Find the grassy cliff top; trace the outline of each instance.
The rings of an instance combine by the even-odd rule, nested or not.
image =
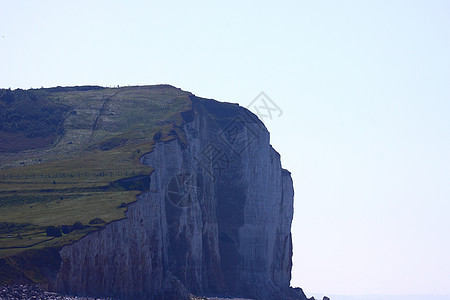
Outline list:
[[[154,137],[165,140],[173,138],[182,120],[181,113],[191,108],[190,93],[167,85],[107,88],[95,86],[70,87],[24,90],[0,90],[0,257],[17,255],[27,250],[54,248],[70,243],[103,226],[107,223],[124,217],[127,204],[136,200],[136,195],[145,188],[148,175],[152,169],[139,163],[140,156],[153,150]]]

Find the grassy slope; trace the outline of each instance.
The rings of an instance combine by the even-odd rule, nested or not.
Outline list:
[[[151,174],[152,168],[139,164],[139,158],[145,153],[152,151],[154,134],[160,130],[163,134],[163,139],[170,139],[169,133],[173,126],[181,122],[180,112],[190,109],[189,94],[173,87],[165,86],[150,86],[78,91],[80,90],[35,90],[55,103],[69,107],[64,124],[64,133],[51,148],[28,151],[18,155],[4,155],[0,167],[0,222],[14,223],[14,231],[0,231],[0,257],[6,257],[48,247],[56,248],[80,238],[104,225],[93,225],[81,230],[76,230],[57,238],[47,237],[44,231],[47,226],[70,225],[77,221],[87,224],[91,219],[100,218],[107,222],[123,218],[127,203],[134,202],[139,191],[112,184],[121,179],[141,174]]]

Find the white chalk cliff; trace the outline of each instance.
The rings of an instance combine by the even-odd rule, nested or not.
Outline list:
[[[290,173],[281,167],[280,156],[269,143],[269,134],[262,122],[244,108],[237,105],[217,102],[191,96],[193,110],[183,113],[183,123],[172,131],[174,138],[168,141],[157,141],[153,151],[142,156],[141,163],[154,168],[148,190],[140,194],[137,201],[129,205],[126,218],[109,224],[103,229],[90,234],[60,251],[62,262],[56,278],[50,285],[59,292],[83,295],[111,296],[122,299],[186,299],[190,293],[196,295],[228,295],[259,299],[306,299],[302,291],[290,288],[292,257],[291,225],[293,214],[293,187]]]

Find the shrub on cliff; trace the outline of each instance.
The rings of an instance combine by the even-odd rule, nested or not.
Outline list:
[[[61,228],[61,230],[63,234],[67,234],[73,231],[73,230],[72,226],[68,225],[62,225]]]
[[[85,226],[80,222],[79,221],[75,222],[72,226],[73,230],[80,230],[85,228]]]
[[[53,226],[49,226],[46,228],[46,232],[47,236],[60,237],[62,236],[61,229],[57,227]]]
[[[98,224],[102,224],[106,222],[100,218],[95,218],[93,219],[90,221],[89,220],[89,224],[93,225]]]
[[[158,131],[158,132],[154,134],[153,139],[154,141],[158,141],[161,140],[162,136],[162,135],[161,131]]]

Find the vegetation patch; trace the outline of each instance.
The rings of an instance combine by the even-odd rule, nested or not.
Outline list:
[[[39,282],[47,276],[40,271],[39,262],[54,266],[58,264],[53,251],[72,243],[113,221],[123,219],[129,204],[137,200],[136,195],[149,189],[151,167],[140,164],[140,158],[153,150],[154,142],[175,139],[185,142],[185,137],[178,127],[183,121],[181,113],[191,109],[189,94],[178,89],[168,86],[113,88],[89,87],[61,87],[23,91],[0,90],[0,151],[9,151],[8,155],[0,154],[0,243],[0,283],[17,282]]]
[[[59,254],[59,248],[46,248],[44,249],[23,251],[19,254],[4,258],[0,258],[0,284],[8,284],[13,282],[26,283],[43,283],[47,281],[47,278],[55,276],[58,269],[61,263],[61,258]]]
[[[122,188],[127,191],[137,190],[138,191],[147,191],[150,183],[150,176],[146,175],[139,175],[141,176],[137,176],[121,179],[112,183],[111,182],[112,187],[118,187]]]
[[[94,225],[103,224],[106,222],[100,218],[95,218],[90,221],[89,222],[90,225]]]
[[[62,134],[63,128],[64,115],[67,110],[66,106],[54,104],[41,94],[31,91],[27,91],[18,89],[13,91],[9,90],[0,90],[0,137],[7,142],[0,143],[0,151],[9,152],[20,151],[37,147],[43,147],[52,143],[58,135]]]
[[[36,226],[32,224],[28,223],[22,223],[4,222],[0,222],[0,235],[9,235],[35,229]]]
[[[0,197],[0,207],[11,206],[21,206],[27,204],[43,203],[48,202],[59,200],[63,200],[65,196],[65,200],[75,197],[75,195],[67,195],[63,195],[56,193],[57,194],[39,193],[35,193],[31,194],[20,195],[14,194]]]
[[[103,142],[99,145],[99,149],[103,151],[107,151],[115,148],[126,143],[128,139],[119,137],[114,137]]]

